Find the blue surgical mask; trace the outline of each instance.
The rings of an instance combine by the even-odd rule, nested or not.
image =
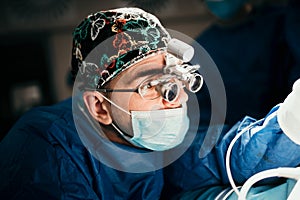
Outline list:
[[[180,144],[184,139],[189,127],[189,119],[187,113],[187,107],[184,103],[180,108],[164,109],[160,110],[140,111],[133,111],[129,112],[124,109],[103,95],[101,96],[108,101],[117,108],[131,116],[132,125],[133,131],[133,137],[128,136],[128,135],[123,133],[113,122],[112,125],[118,132],[122,137],[132,144],[139,147],[145,148],[156,151],[162,151],[170,149]]]
[[[205,2],[208,8],[214,15],[220,19],[224,20],[228,20],[235,16],[236,14],[239,10],[244,4],[247,0],[205,0]]]
[[[189,119],[187,115],[186,106],[184,106],[179,108],[158,110],[148,111],[132,111],[131,114],[132,124],[134,137],[130,138],[130,142],[138,146],[157,151],[162,151],[170,149],[180,144],[183,140],[186,134],[189,127]]]

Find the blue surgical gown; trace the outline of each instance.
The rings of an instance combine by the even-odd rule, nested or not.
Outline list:
[[[225,25],[213,24],[201,33],[196,40],[209,54],[217,66],[223,79],[226,91],[227,103],[227,108],[226,123],[232,125],[246,115],[259,119],[263,117],[277,102],[282,102],[289,93],[294,81],[300,77],[300,8],[299,1],[295,0],[290,0],[289,5],[285,6],[265,6],[253,9],[252,14],[242,21]],[[210,106],[210,94],[204,84],[204,89],[198,95],[199,101],[202,106],[202,121],[204,125],[209,122],[211,113]],[[200,72],[205,75],[210,70],[201,65]]]
[[[198,128],[196,132],[190,132],[185,138],[194,137],[193,142],[180,158],[164,168],[142,173],[131,173],[118,170],[106,165],[95,158],[84,146],[76,131],[72,113],[72,100],[68,99],[52,106],[34,108],[21,117],[0,144],[0,199],[152,199],[170,199],[183,192],[216,185],[229,185],[224,166],[227,147],[234,136],[246,126],[256,121],[252,118],[246,117],[230,129],[225,127]],[[275,106],[266,117],[243,134],[234,147],[232,153],[231,168],[237,184],[243,182],[252,175],[261,170],[282,166],[297,166],[300,162],[300,146],[295,144],[283,133],[278,125],[276,115],[277,106]],[[136,166],[150,161],[130,158],[123,161],[123,165]],[[211,146],[203,142],[208,133],[211,136],[218,135],[215,145]],[[123,150],[143,153],[144,150],[118,144]],[[184,143],[177,148],[183,148]]]

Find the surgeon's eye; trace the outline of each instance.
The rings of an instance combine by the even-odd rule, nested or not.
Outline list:
[[[143,98],[147,100],[151,100],[159,97],[160,95],[160,94],[156,89],[156,85],[157,85],[155,81],[153,83],[153,80],[149,79],[151,80],[147,80],[143,82],[142,83],[139,87],[138,89],[139,93],[142,97]]]
[[[171,76],[166,76],[162,75],[164,76],[159,76],[154,78],[148,79],[147,80],[142,82],[139,87],[138,89],[139,93],[142,97],[143,98],[147,100],[152,100],[157,98],[161,95],[166,101],[171,102],[177,99],[178,96],[181,88],[183,87],[182,83],[175,77]]]

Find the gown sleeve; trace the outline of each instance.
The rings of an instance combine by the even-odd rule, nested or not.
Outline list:
[[[300,146],[296,144],[283,133],[277,121],[277,111],[280,105],[278,103],[266,116],[266,117],[258,121],[250,117],[246,117],[235,125],[232,129],[230,129],[220,141],[216,148],[217,150],[218,163],[220,164],[222,176],[226,183],[228,180],[225,165],[226,152],[230,143],[237,134],[243,132],[232,148],[230,164],[231,171],[234,179],[237,183],[242,183],[244,182],[253,175],[261,171],[279,167],[297,167],[300,163]]]

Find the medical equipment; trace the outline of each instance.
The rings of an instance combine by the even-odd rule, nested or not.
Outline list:
[[[190,61],[193,58],[194,54],[194,48],[186,43],[177,39],[173,38],[168,42],[167,47],[167,51],[171,54],[172,54],[185,63]]]
[[[192,65],[188,63],[192,58],[194,54],[194,48],[186,43],[179,40],[173,38],[169,42],[167,46],[167,52],[165,56],[166,65],[163,69],[163,75],[159,76],[159,77],[155,75],[144,81],[136,88],[130,89],[119,89],[97,88],[97,91],[104,92],[135,92],[140,94],[142,98],[147,100],[151,100],[162,96],[166,101],[171,102],[175,101],[178,98],[181,88],[186,87],[188,91],[195,93],[199,91],[202,87],[203,83],[203,77],[196,72],[200,67],[200,65]]]
[[[231,173],[230,166],[230,156],[233,146],[239,137],[255,125],[261,123],[263,119],[261,119],[252,124],[249,125],[236,135],[231,142],[226,153],[226,169],[229,181],[234,191],[238,197],[238,200],[246,200],[246,197],[248,192],[253,184],[263,179],[275,176],[296,179],[297,181],[287,200],[294,200],[299,199],[300,195],[300,167],[296,168],[288,167],[277,168],[263,171],[256,174],[249,178],[244,184],[241,188],[240,192],[235,184]],[[223,198],[224,200],[230,195],[225,195],[227,196]],[[232,192],[231,190],[229,194],[233,193]]]
[[[283,131],[291,140],[300,145],[300,135],[299,131],[300,127],[300,116],[299,112],[300,102],[300,79],[298,79],[298,80],[294,82],[292,92],[288,95],[284,101],[280,106],[278,110],[278,117],[277,115],[278,122],[280,126]]]
[[[172,38],[167,45],[167,52],[165,56],[166,65],[163,70],[164,75],[159,78],[152,81],[149,81],[145,84],[139,89],[140,94],[144,94],[150,90],[154,87],[157,92],[166,100],[170,102],[176,100],[179,94],[181,88],[181,81],[188,91],[195,93],[199,91],[202,87],[203,83],[203,77],[196,72],[200,67],[200,65],[193,65],[189,64],[194,55],[194,48],[188,44],[184,42],[174,38]]]
[[[283,167],[281,168],[271,169],[260,172],[254,175],[247,180],[242,187],[238,196],[238,200],[245,200],[248,192],[253,184],[263,179],[277,176],[278,177],[282,177],[289,178],[297,180],[297,182],[290,194],[287,200],[294,200],[299,199],[300,195],[300,167],[294,168],[287,167]]]
[[[164,68],[163,72],[166,76],[163,76],[159,79],[153,84],[151,86],[155,85],[160,86],[156,88],[166,100],[171,102],[177,98],[179,94],[180,88],[177,81],[170,82],[170,80],[174,77],[182,82],[187,89],[191,92],[195,93],[199,91],[202,87],[203,83],[203,77],[199,74],[195,72],[200,68],[200,65],[191,65],[187,63],[193,58],[194,54],[194,48],[186,43],[177,39],[173,38],[168,42],[167,49],[167,53],[165,57],[166,62],[166,66]]]

